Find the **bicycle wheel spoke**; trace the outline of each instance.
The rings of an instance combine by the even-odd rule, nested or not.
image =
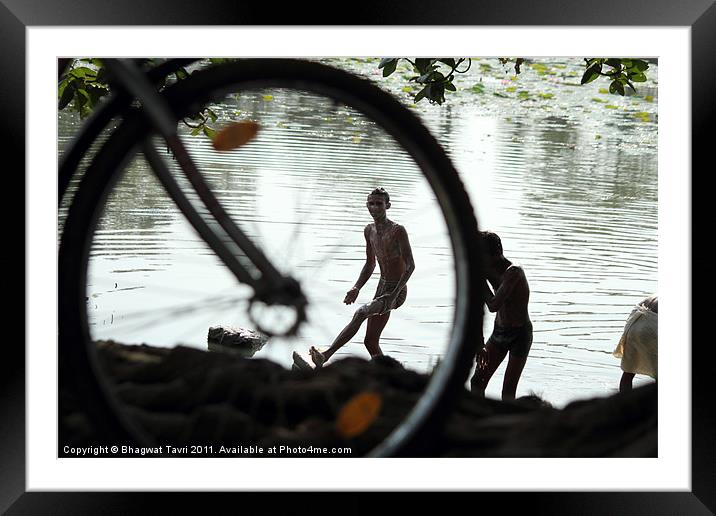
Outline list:
[[[286,241],[283,254],[284,260],[284,267],[288,270],[288,260],[292,257],[294,250],[298,244],[298,240],[301,238],[304,224],[308,224],[313,213],[309,211],[308,215],[305,220],[299,221],[299,207],[303,206],[305,190],[299,190],[298,195],[294,195],[293,218],[289,224],[293,226],[293,230],[289,235]]]
[[[208,311],[213,311],[221,308],[232,307],[239,303],[248,303],[248,300],[244,298],[231,298],[222,300],[215,300],[200,302],[195,302],[185,305],[173,306],[151,310],[145,310],[123,314],[122,319],[118,320],[114,325],[123,329],[123,331],[137,331],[151,327],[165,321],[180,317]]]

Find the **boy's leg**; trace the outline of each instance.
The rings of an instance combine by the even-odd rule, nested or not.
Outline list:
[[[326,351],[320,352],[313,346],[309,349],[309,353],[316,367],[321,367],[329,358],[352,338],[357,332],[364,321],[372,315],[379,314],[383,307],[383,301],[375,300],[357,309],[353,317],[346,327],[340,332],[331,345]]]
[[[525,365],[526,364],[527,356],[514,356],[511,352],[503,381],[502,400],[514,400],[516,395],[516,388]]]
[[[379,344],[381,334],[387,323],[390,317],[390,312],[380,315],[374,315],[368,318],[365,340],[364,343],[372,358],[383,354]]]
[[[483,397],[487,385],[492,376],[507,354],[507,351],[497,347],[489,339],[487,343],[478,354],[477,364],[475,372],[471,381],[471,391]]]
[[[516,389],[533,342],[533,331],[531,322],[528,322],[519,332],[510,345],[510,355],[503,382],[502,397],[503,400],[514,400],[516,396]]]

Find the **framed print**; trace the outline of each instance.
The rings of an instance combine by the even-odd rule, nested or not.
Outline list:
[[[352,22],[290,8],[268,20],[258,6],[221,2],[203,10],[184,2],[155,2],[140,9],[79,2],[31,4],[2,0],[0,22],[5,43],[2,90],[4,147],[20,159],[25,207],[26,349],[10,349],[4,379],[1,508],[20,515],[62,505],[75,514],[110,504],[127,513],[143,503],[143,495],[108,491],[350,491],[356,507],[368,507],[372,498],[357,491],[470,491],[470,500],[494,491],[522,491],[507,504],[539,506],[543,512],[619,513],[646,507],[657,514],[714,512],[713,410],[707,394],[708,347],[693,342],[691,267],[693,182],[707,147],[716,9],[704,0],[650,9],[619,3],[584,6],[458,3],[449,9],[408,4],[363,7]],[[586,401],[618,391],[620,371],[612,351],[634,317],[631,298],[662,290],[662,324],[652,329],[668,344],[662,351],[661,390],[639,370],[631,393]],[[229,299],[232,317],[254,324],[257,362],[221,350],[238,330],[179,315],[196,312],[200,292],[224,291],[228,271],[259,294],[274,288],[274,297],[245,294],[245,314],[235,316],[238,297]],[[132,94],[121,119],[108,114],[101,124],[117,129],[94,158],[93,179],[72,190],[71,208],[63,207],[65,151],[80,128],[100,123],[87,107]],[[482,301],[487,300],[486,322],[511,270],[510,256],[527,272],[531,317],[529,339],[503,309],[483,338]],[[281,323],[253,311],[255,298],[269,306],[281,295],[296,297],[295,327],[305,319],[335,341],[303,329],[301,347],[271,354],[262,337],[281,338]],[[244,241],[255,239],[271,260],[300,245],[306,275],[299,294]],[[444,426],[465,404],[466,356],[472,361],[470,389],[484,392],[491,420]],[[91,62],[94,57],[133,57],[170,70],[161,99],[148,85],[141,69],[128,61]],[[271,363],[265,386],[244,403],[237,377],[254,374],[247,365]],[[376,367],[396,385],[410,378],[420,387],[403,413],[399,394],[383,389]],[[302,294],[318,300],[331,287],[341,293],[328,312],[304,316]],[[569,445],[505,423],[529,418],[572,440]],[[180,326],[203,337],[209,325],[208,352],[183,346],[173,330]],[[530,354],[516,390],[507,388],[520,342]],[[88,59],[71,65],[91,81],[64,81],[62,73],[68,57]],[[503,235],[494,262],[484,258],[492,228]],[[406,426],[373,425],[392,412],[406,414]],[[557,94],[566,85],[577,91],[581,81],[591,92],[578,100]],[[331,387],[329,365],[347,356],[345,369]],[[66,335],[99,342],[96,352],[68,342]],[[90,425],[71,415],[74,404],[90,407]],[[101,76],[123,93],[104,102]],[[223,76],[238,72],[253,76],[243,89]],[[446,353],[429,354],[433,330],[446,346]],[[462,55],[481,57],[400,59],[390,55]],[[311,418],[294,415],[301,403],[321,407]],[[294,389],[288,399],[271,397],[284,381]],[[491,363],[504,340],[510,361]],[[219,369],[211,382],[194,382],[201,371]],[[150,312],[163,319],[163,329],[140,319]],[[584,422],[612,411],[627,427],[623,434],[610,416]],[[192,161],[208,179],[207,188],[191,173]],[[468,452],[478,433],[483,436],[482,453]],[[542,393],[551,406],[525,407]],[[225,219],[246,219],[246,234]],[[306,434],[322,445],[304,452]],[[615,436],[611,444],[587,436],[601,433]],[[179,210],[156,199],[167,191]],[[306,377],[331,395],[305,388]],[[228,428],[251,428],[231,440]],[[125,345],[165,339],[164,346]],[[181,412],[201,394],[196,412]],[[146,137],[155,128],[167,144]],[[211,194],[228,209],[215,212]],[[576,125],[571,117],[577,110],[587,122]],[[602,65],[625,74],[604,76]],[[202,225],[207,210],[218,224]],[[227,268],[208,273],[218,258]],[[488,439],[502,445],[485,454]],[[518,113],[526,105],[539,116]],[[260,505],[266,494],[249,494]],[[181,313],[183,294],[191,310]]]

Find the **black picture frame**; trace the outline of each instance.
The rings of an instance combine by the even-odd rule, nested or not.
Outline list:
[[[599,2],[566,2],[555,0],[528,2],[522,0],[454,1],[448,4],[410,1],[392,2],[365,1],[343,16],[335,14],[335,3],[298,3],[269,10],[266,3],[225,0],[203,3],[187,0],[166,0],[110,2],[106,0],[0,0],[0,33],[2,38],[0,94],[1,134],[4,155],[16,158],[14,170],[25,170],[25,104],[26,28],[31,26],[134,25],[343,25],[349,20],[351,25],[425,25],[676,26],[691,27],[692,172],[692,207],[703,192],[696,188],[696,179],[714,168],[708,158],[714,103],[711,91],[716,83],[713,51],[716,47],[716,7],[713,0],[666,1],[606,0]],[[25,493],[25,351],[15,339],[6,339],[0,377],[2,421],[0,431],[0,509],[10,514],[91,514],[100,512],[123,514],[142,513],[155,504],[166,513],[179,506],[184,510],[224,506],[230,508],[257,504],[269,509],[274,505],[316,507],[307,492],[289,501],[259,493],[213,494],[186,495],[179,493]],[[536,514],[620,514],[642,512],[649,514],[712,514],[716,509],[716,444],[716,411],[709,393],[711,343],[692,341],[692,492],[614,492],[512,493],[507,496],[496,493],[463,494],[450,501],[472,507],[500,504],[500,510],[509,512],[525,505]],[[377,494],[351,494],[347,506],[352,513],[373,509]],[[27,275],[24,236],[15,223],[14,255]],[[6,170],[5,178],[14,180],[15,191],[27,194],[23,175]],[[404,509],[426,506],[424,494],[404,498]],[[702,254],[695,251],[706,244],[694,239],[691,251],[693,269],[698,271]],[[692,321],[697,321],[703,309],[692,298]],[[690,345],[691,336],[687,328],[681,346]],[[25,304],[13,296],[14,306],[24,310]]]

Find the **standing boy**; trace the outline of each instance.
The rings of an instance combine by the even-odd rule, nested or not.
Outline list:
[[[358,279],[352,288],[347,292],[343,302],[349,304],[355,302],[360,290],[370,278],[377,262],[380,269],[380,278],[377,290],[372,301],[358,308],[348,325],[340,332],[328,349],[322,352],[312,346],[309,351],[313,362],[317,368],[321,367],[328,359],[355,335],[364,321],[368,321],[364,343],[372,358],[383,354],[379,344],[380,336],[390,317],[390,311],[400,307],[405,301],[407,294],[406,284],[415,268],[412,252],[405,228],[387,218],[387,211],[391,206],[389,193],[382,188],[377,188],[368,195],[366,206],[374,221],[366,226],[364,230],[366,245],[366,260]]]
[[[514,399],[518,382],[526,362],[533,338],[533,331],[528,312],[530,290],[523,268],[514,264],[504,256],[500,237],[494,233],[486,231],[479,234],[483,245],[487,282],[494,288],[494,296],[487,283],[484,284],[486,304],[490,312],[496,312],[493,331],[485,346],[478,352],[477,367],[471,382],[472,391],[484,396],[485,389],[491,377],[509,352],[509,359],[503,383],[502,400]]]

